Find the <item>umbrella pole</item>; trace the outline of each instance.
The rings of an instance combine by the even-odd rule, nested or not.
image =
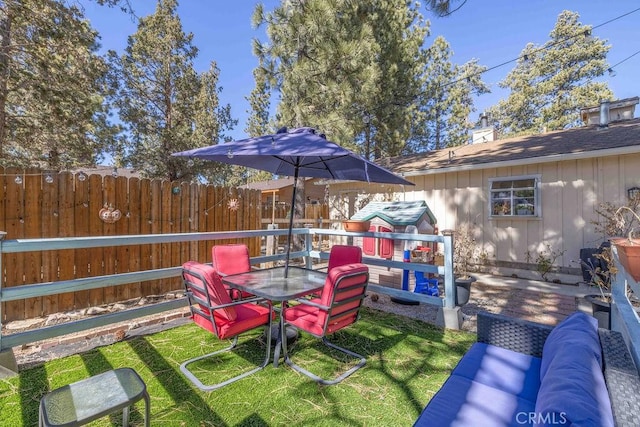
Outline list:
[[[289,223],[287,242],[286,256],[285,263],[285,270],[284,277],[287,278],[288,276],[289,263],[292,235],[293,221],[295,210],[296,191],[297,187],[297,183],[299,172],[298,168],[296,166],[294,174],[293,186],[292,197],[291,209]]]

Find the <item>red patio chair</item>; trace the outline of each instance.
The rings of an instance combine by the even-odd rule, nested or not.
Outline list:
[[[363,356],[329,342],[326,337],[354,323],[358,318],[360,308],[364,299],[369,277],[368,267],[361,263],[354,263],[332,268],[329,272],[320,297],[311,299],[297,299],[298,305],[290,305],[286,302],[283,303],[281,315],[284,323],[322,339],[323,344],[359,359],[357,364],[333,380],[326,380],[297,365],[291,360],[287,347],[286,337],[283,332],[282,341],[283,353],[285,362],[295,370],[311,378],[320,384],[329,385],[338,383],[365,365],[366,360]],[[280,330],[286,331],[286,327]]]
[[[328,266],[328,271],[331,271],[332,268],[348,264],[358,263],[362,263],[362,249],[358,246],[338,245],[334,245],[331,249],[329,257]]]
[[[273,314],[270,303],[267,307],[252,303],[263,300],[257,297],[247,300],[233,301],[225,289],[218,274],[211,266],[193,261],[187,261],[182,268],[182,275],[191,312],[191,317],[196,324],[216,335],[220,339],[233,339],[230,347],[188,360],[181,364],[180,369],[198,388],[204,391],[211,391],[243,378],[264,368],[269,362],[270,352],[271,326]],[[191,363],[231,350],[236,347],[239,335],[250,330],[267,325],[266,354],[264,361],[260,366],[216,384],[206,385],[199,380],[187,367]]]
[[[219,274],[223,276],[243,273],[251,271],[250,257],[248,248],[246,244],[227,244],[225,245],[216,245],[212,247],[212,266]],[[242,299],[255,297],[251,293],[241,292],[224,285],[233,299]]]

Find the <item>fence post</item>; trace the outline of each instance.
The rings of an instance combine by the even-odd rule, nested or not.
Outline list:
[[[444,268],[445,302],[443,307],[439,308],[438,317],[439,322],[447,328],[456,329],[460,329],[462,322],[462,313],[460,307],[455,305],[456,297],[456,289],[453,271],[453,233],[447,233],[443,232],[444,248]]]
[[[313,240],[315,235],[310,233],[306,233],[305,236],[305,249],[308,254],[313,248]],[[306,263],[306,268],[308,269],[312,269],[312,260],[311,256],[307,256],[305,257]]]
[[[18,372],[18,367],[12,348],[4,349],[2,345],[2,302],[0,297],[0,379],[15,376]],[[5,231],[0,231],[0,295],[2,295],[3,280],[4,274],[1,274],[3,270],[2,259],[3,261],[3,253],[2,246],[7,234]]]
[[[265,255],[273,255],[276,253],[277,243],[276,236],[271,234],[266,236],[266,250]],[[273,230],[278,228],[278,225],[274,223],[266,225],[268,230]],[[273,262],[264,263],[266,268],[270,268],[273,267]]]

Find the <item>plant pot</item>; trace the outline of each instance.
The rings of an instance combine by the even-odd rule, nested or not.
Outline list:
[[[610,329],[611,309],[611,305],[610,301],[603,300],[603,296],[600,294],[595,294],[591,295],[586,295],[585,300],[591,303],[592,311],[593,316],[598,320],[598,327],[604,329]],[[603,295],[607,298],[610,298],[610,294],[607,293]]]
[[[371,221],[353,220],[346,220],[342,222],[344,230],[350,232],[364,232],[369,231]]]
[[[619,238],[610,239],[612,244],[616,247],[620,262],[625,269],[633,278],[636,282],[640,282],[640,239],[634,238],[630,239],[626,237]]]
[[[471,284],[477,280],[474,276],[470,276],[467,278],[455,278],[456,292],[456,297],[455,306],[462,306],[468,303],[470,296],[470,292]]]

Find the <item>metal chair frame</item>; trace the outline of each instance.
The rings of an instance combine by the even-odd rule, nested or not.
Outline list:
[[[236,301],[225,304],[213,305],[208,289],[206,287],[202,287],[188,279],[183,270],[183,279],[186,289],[186,295],[189,301],[190,310],[193,318],[197,314],[204,318],[208,318],[213,326],[216,337],[219,337],[218,325],[215,323],[214,314],[215,310],[256,302],[264,302],[264,299],[258,297]],[[269,311],[268,322],[266,325],[266,355],[262,364],[248,371],[216,384],[206,385],[191,372],[187,367],[191,363],[233,350],[237,346],[240,333],[234,336],[230,346],[210,353],[187,360],[180,365],[180,369],[185,376],[201,390],[206,391],[212,391],[244,378],[261,370],[269,363],[270,355],[271,329],[273,313],[271,305],[269,303]],[[205,284],[206,280],[200,273],[189,270],[188,274],[198,278]],[[199,294],[206,296],[206,301],[198,296],[189,288],[195,288]],[[210,313],[207,313],[199,307],[205,307]]]
[[[282,336],[282,346],[284,359],[285,363],[295,370],[307,376],[322,385],[332,385],[340,382],[367,364],[364,356],[330,342],[326,337],[328,327],[334,317],[332,313],[341,306],[355,301],[360,300],[360,305],[344,312],[340,312],[337,316],[342,317],[354,312],[358,313],[355,320],[345,327],[355,323],[359,317],[359,310],[366,295],[366,289],[369,279],[369,272],[365,273],[366,279],[363,283],[359,283],[343,288],[339,288],[340,283],[345,279],[364,274],[361,272],[358,273],[348,274],[337,280],[333,287],[333,292],[330,306],[321,305],[307,299],[302,298],[294,300],[300,304],[311,306],[327,312],[327,317],[321,334],[316,334],[308,331],[304,331],[320,339],[323,344],[338,351],[358,359],[358,363],[340,375],[333,379],[324,379],[293,362],[289,354],[287,346],[287,340],[284,332],[286,328],[281,328]],[[341,293],[346,292],[363,287],[361,294],[335,303],[336,296]],[[287,308],[287,303],[284,301],[281,315],[285,326],[284,314]],[[300,331],[305,329],[298,328]]]

